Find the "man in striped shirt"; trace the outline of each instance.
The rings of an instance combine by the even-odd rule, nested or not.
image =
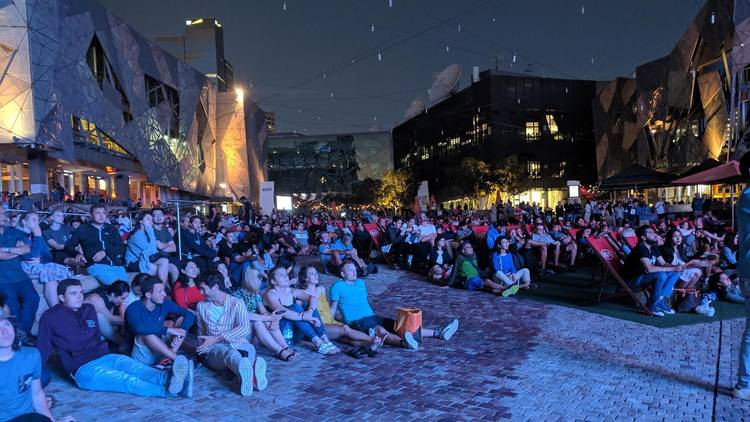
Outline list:
[[[223,291],[224,281],[223,275],[216,271],[210,271],[199,278],[198,287],[206,298],[197,305],[199,332],[200,330],[198,353],[205,356],[206,365],[215,371],[221,371],[230,370],[240,381],[240,394],[247,397],[252,394],[254,385],[260,391],[267,387],[266,368],[266,361],[260,357],[256,357],[255,348],[248,342],[251,331],[251,324],[248,316],[248,312],[243,302]]]

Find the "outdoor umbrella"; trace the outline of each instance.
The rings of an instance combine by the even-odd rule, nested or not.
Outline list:
[[[622,190],[634,188],[642,188],[662,186],[666,186],[673,180],[675,176],[644,167],[636,164],[625,169],[621,172],[605,179],[600,183],[600,188],[604,190]]]
[[[735,184],[744,182],[740,172],[739,162],[734,159],[729,162],[674,180],[672,183],[677,185],[720,184]]]

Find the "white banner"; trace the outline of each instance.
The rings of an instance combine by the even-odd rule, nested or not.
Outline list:
[[[265,216],[269,216],[272,212],[273,208],[275,208],[274,202],[275,198],[274,189],[274,181],[266,181],[261,183],[260,190],[260,208],[261,214]]]
[[[428,181],[421,181],[417,193],[419,205],[422,212],[426,212],[429,204],[429,196]]]

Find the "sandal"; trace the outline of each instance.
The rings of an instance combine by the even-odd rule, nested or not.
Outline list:
[[[288,362],[293,359],[297,356],[296,352],[288,347],[286,347],[278,352],[277,354],[277,358],[283,361]],[[284,355],[285,351],[289,352],[288,354]]]
[[[334,343],[330,342],[327,342],[329,350],[328,354],[336,354],[341,352],[341,348],[340,350]]]
[[[361,347],[357,347],[359,348],[353,348],[349,350],[346,354],[356,359],[359,359],[364,357],[368,355],[368,352],[363,348]]]
[[[323,355],[328,355],[331,350],[331,343],[323,343],[317,348],[316,352]]]

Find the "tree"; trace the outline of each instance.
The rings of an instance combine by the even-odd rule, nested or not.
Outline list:
[[[352,196],[350,201],[352,205],[366,206],[373,205],[376,201],[381,185],[381,180],[375,180],[367,177],[366,179],[353,183],[352,188]]]
[[[378,202],[382,207],[396,209],[404,206],[407,202],[407,195],[410,185],[410,179],[409,174],[402,170],[390,170],[382,178],[377,194],[377,198]]]
[[[466,179],[468,189],[472,195],[479,197],[488,195],[493,189],[493,170],[488,164],[481,160],[471,157],[467,157],[462,160],[461,167]]]
[[[494,171],[493,180],[497,187],[505,196],[504,200],[510,200],[511,197],[521,194],[524,189],[522,174],[524,174],[524,170],[518,162],[518,159],[516,155],[512,155],[502,160]]]

